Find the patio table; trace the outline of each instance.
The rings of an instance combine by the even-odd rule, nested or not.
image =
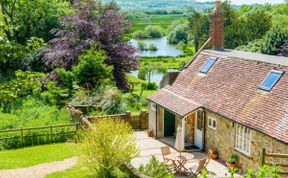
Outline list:
[[[172,161],[172,164],[175,170],[175,174],[187,174],[189,170],[185,167],[185,165],[188,161],[193,159],[194,157],[194,155],[189,153],[182,153],[178,154],[170,154],[166,156],[166,160],[167,159]]]

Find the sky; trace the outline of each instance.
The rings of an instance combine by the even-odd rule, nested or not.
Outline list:
[[[256,4],[254,3],[263,4],[267,3],[276,4],[282,3],[285,1],[283,0],[231,0],[232,4],[238,5],[247,4]],[[213,1],[215,0],[195,0],[201,2]],[[221,0],[223,1],[225,0]]]

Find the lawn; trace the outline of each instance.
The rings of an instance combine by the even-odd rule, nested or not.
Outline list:
[[[86,167],[79,164],[71,168],[64,171],[57,172],[47,175],[46,178],[90,178],[94,177],[94,176],[93,172]]]
[[[141,65],[152,65],[159,66],[159,65],[167,68],[168,69],[178,69],[182,67],[193,57],[191,56],[187,56],[183,57],[141,57],[140,60],[141,61]]]
[[[54,144],[37,146],[20,149],[3,151],[0,151],[0,169],[11,169],[28,167],[43,163],[52,162],[62,160],[66,158],[69,158],[77,155],[76,147],[74,143],[62,143],[60,144]]]

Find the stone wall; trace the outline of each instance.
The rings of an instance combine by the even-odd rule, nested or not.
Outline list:
[[[208,120],[206,120],[205,131],[206,131],[205,146],[206,151],[211,148],[217,148],[219,152],[219,156],[221,160],[227,161],[231,155],[235,153],[239,156],[239,165],[241,169],[245,172],[247,168],[251,168],[258,169],[261,164],[262,156],[262,149],[265,148],[267,152],[282,153],[288,153],[288,144],[285,144],[254,130],[251,130],[251,152],[250,157],[234,149],[235,144],[236,130],[235,123],[228,119],[208,111],[206,119],[209,117],[215,118],[217,122],[216,131],[208,127]],[[288,159],[284,160],[276,159],[272,160],[267,159],[267,161],[273,161],[279,163],[283,163],[288,164]]]
[[[156,110],[153,110],[151,107],[151,103],[149,104],[148,117],[149,117],[148,124],[148,128],[152,130],[153,136],[156,136]]]
[[[163,138],[164,136],[164,108],[159,106],[157,108],[157,138]]]
[[[185,137],[185,142],[187,143],[194,144],[195,130],[195,113],[192,113],[192,114],[188,116],[186,120]]]

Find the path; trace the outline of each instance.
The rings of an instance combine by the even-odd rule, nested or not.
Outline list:
[[[30,167],[26,168],[22,168],[7,170],[0,170],[0,178],[43,178],[47,175],[55,172],[62,171],[71,167],[75,165],[77,161],[77,157],[71,157],[73,158],[69,158],[62,160],[64,161],[59,161],[47,163],[40,164]]]

